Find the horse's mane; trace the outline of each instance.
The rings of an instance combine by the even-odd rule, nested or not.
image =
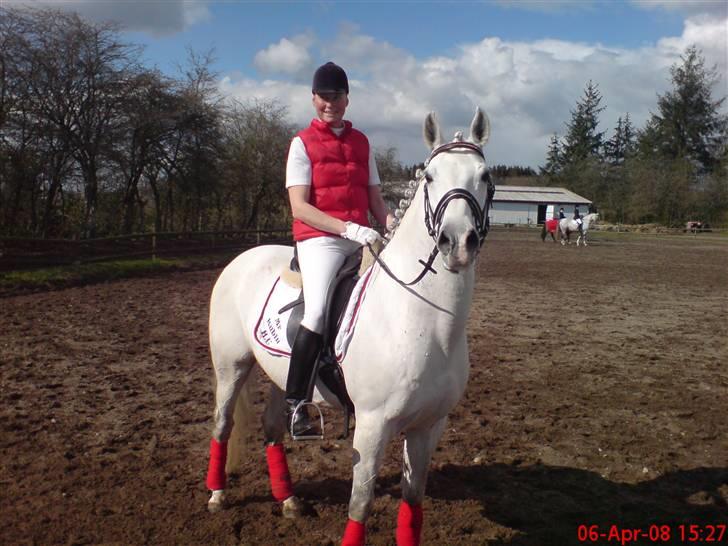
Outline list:
[[[388,232],[385,237],[385,244],[392,239],[401,221],[410,205],[415,194],[420,181],[424,178],[424,171],[418,168],[415,173],[415,178],[410,180],[408,183],[408,187],[405,192],[405,198],[400,200],[397,207],[394,212],[395,219],[393,229]],[[454,135],[453,142],[459,142],[463,141],[463,135],[461,131],[457,131]]]

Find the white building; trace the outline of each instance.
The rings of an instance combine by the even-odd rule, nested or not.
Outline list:
[[[527,225],[542,224],[548,219],[547,212],[558,215],[559,208],[563,207],[567,217],[573,216],[574,208],[578,206],[582,215],[587,213],[591,201],[564,188],[551,187],[509,186],[497,185],[489,216],[491,224],[523,224]]]

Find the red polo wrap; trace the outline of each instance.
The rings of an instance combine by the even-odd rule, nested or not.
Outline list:
[[[349,519],[342,539],[341,546],[365,546],[365,541],[366,529],[365,524]]]
[[[344,121],[345,127],[341,135],[337,136],[325,122],[314,118],[309,127],[299,132],[297,136],[301,138],[312,166],[312,176],[309,202],[318,209],[342,221],[351,221],[364,226],[369,226],[368,216],[369,202],[368,195],[369,173],[369,142],[364,134],[353,128],[349,121]],[[299,220],[293,220],[293,235],[296,242],[319,236],[329,236],[333,234],[318,230]]]
[[[221,490],[225,488],[226,480],[225,468],[227,455],[227,442],[218,442],[213,438],[210,443],[210,457],[206,485],[209,490]]]
[[[396,539],[397,546],[420,546],[421,533],[423,522],[423,511],[421,505],[410,505],[405,501],[401,501],[397,522]]]
[[[268,467],[272,492],[273,496],[277,502],[283,502],[293,495],[293,489],[286,458],[284,446],[280,444],[266,446],[266,456]]]

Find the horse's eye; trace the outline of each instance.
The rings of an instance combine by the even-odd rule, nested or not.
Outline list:
[[[482,175],[481,176],[481,180],[482,182],[487,184],[491,182],[491,176],[489,171],[484,171]]]
[[[425,175],[425,179],[427,183],[428,183],[432,182],[433,178],[429,173],[426,173]]]

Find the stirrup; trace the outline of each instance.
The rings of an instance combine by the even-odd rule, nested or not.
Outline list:
[[[316,403],[304,400],[301,400],[296,406],[290,416],[289,422],[287,424],[291,438],[295,441],[318,440],[324,440],[324,420],[322,412]],[[319,426],[319,431],[317,434],[313,432],[314,427],[310,427],[308,431],[301,434],[294,434],[293,428],[293,424],[297,415],[302,411],[307,411],[310,405],[318,414]],[[316,418],[311,419],[309,415],[309,420],[315,423]]]

